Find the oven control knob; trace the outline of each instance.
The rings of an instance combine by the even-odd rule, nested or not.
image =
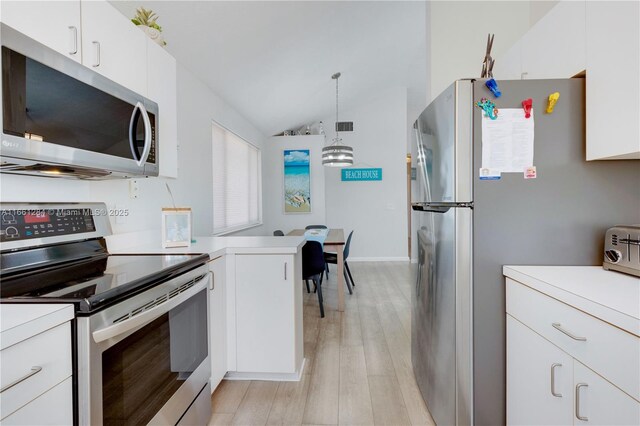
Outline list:
[[[14,227],[12,226],[5,228],[5,234],[7,238],[15,238],[19,236],[18,234],[18,230]]]
[[[606,259],[611,263],[617,263],[621,260],[622,256],[622,253],[618,250],[606,250],[605,253]]]

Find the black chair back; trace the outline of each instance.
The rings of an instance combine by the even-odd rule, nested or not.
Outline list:
[[[273,236],[284,236],[284,234],[282,230],[276,230],[273,232]]]
[[[306,230],[315,229],[327,229],[327,226],[323,225],[309,225],[305,227]]]
[[[322,245],[316,241],[307,241],[302,250],[302,267],[303,279],[309,279],[317,275],[324,273],[325,269],[325,265],[323,249]]]
[[[354,231],[351,231],[347,239],[343,252],[344,260],[346,261],[349,255],[350,244],[352,236]]]

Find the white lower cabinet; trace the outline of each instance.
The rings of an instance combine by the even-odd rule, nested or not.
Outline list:
[[[507,313],[507,423],[511,425],[576,425],[580,424],[617,425],[640,425],[640,402],[638,396],[640,338],[507,277],[506,301]]]
[[[301,255],[270,254],[266,255],[235,255],[236,314],[237,322],[236,326],[237,372],[257,373],[292,374],[298,372],[302,362],[302,304]]]
[[[507,363],[508,367],[507,382],[507,423],[513,425],[567,425],[572,424],[572,414],[573,396],[572,392],[573,372],[573,361],[570,356],[517,320],[507,314]]]
[[[574,424],[615,425],[640,425],[640,403],[578,361],[574,361],[574,376],[575,420]]]
[[[209,288],[209,301],[210,305],[209,328],[210,355],[211,363],[211,392],[213,393],[227,372],[227,330],[226,287],[225,283],[226,265],[225,266],[226,256],[222,256],[214,259],[209,262],[210,270],[212,274],[212,283]]]
[[[69,425],[73,424],[72,378],[70,377],[46,392],[11,415],[2,420],[2,425],[8,426],[11,425],[31,426],[35,424],[40,426],[51,425]]]
[[[72,352],[72,329],[70,320],[74,317],[73,305],[17,304],[6,303],[0,306],[0,425],[73,425]]]

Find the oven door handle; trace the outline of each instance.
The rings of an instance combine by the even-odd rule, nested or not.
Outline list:
[[[94,341],[97,343],[122,335],[139,328],[153,321],[195,295],[202,290],[207,288],[210,277],[207,273],[192,287],[185,291],[156,305],[148,310],[145,310],[127,319],[122,321],[95,331],[92,334]]]

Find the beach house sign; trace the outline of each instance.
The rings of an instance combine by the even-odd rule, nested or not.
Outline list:
[[[341,171],[341,181],[382,181],[382,168],[343,168]]]

